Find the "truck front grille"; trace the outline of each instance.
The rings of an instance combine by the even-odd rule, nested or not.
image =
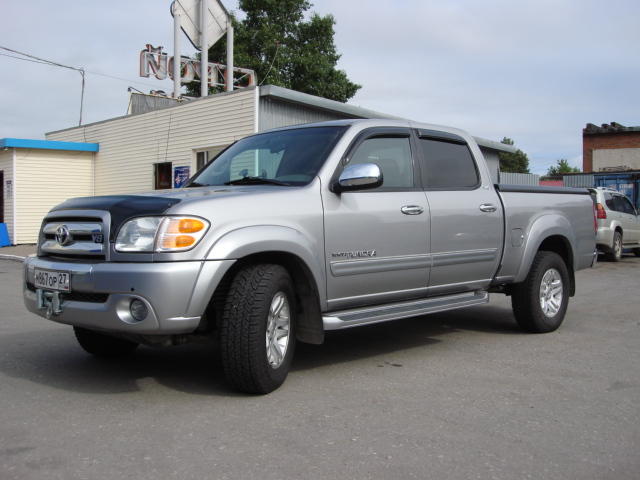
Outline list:
[[[54,218],[44,222],[40,238],[40,253],[44,255],[75,258],[84,257],[95,259],[105,259],[105,246],[109,243],[105,236],[105,231],[101,218]]]

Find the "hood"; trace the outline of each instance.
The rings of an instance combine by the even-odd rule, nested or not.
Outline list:
[[[201,200],[251,194],[252,195],[284,190],[292,188],[267,185],[263,186],[216,186],[189,188],[177,190],[169,190],[165,192],[149,192],[132,195],[116,195],[72,198],[54,207],[50,211],[93,210],[108,211],[111,217],[110,240],[115,240],[114,236],[122,224],[131,218],[143,216],[152,216],[165,214],[171,207],[183,202],[188,203]]]

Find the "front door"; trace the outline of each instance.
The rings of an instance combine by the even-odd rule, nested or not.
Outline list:
[[[419,184],[413,159],[409,129],[368,129],[357,138],[344,159],[338,172],[347,164],[376,163],[383,173],[383,185],[375,189],[340,193],[327,192],[322,196],[325,215],[325,246],[328,302],[330,310],[383,303],[424,296],[428,285],[429,256],[429,210],[426,198]]]

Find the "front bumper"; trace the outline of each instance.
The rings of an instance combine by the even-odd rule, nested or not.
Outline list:
[[[58,261],[32,256],[25,260],[23,289],[25,305],[29,311],[56,322],[98,330],[137,334],[155,334],[159,335],[189,333],[197,328],[216,287],[234,260],[214,261],[196,261],[153,263],[118,263],[92,262],[82,263]],[[61,293],[59,308],[38,308],[38,294],[34,286],[34,268],[69,272],[71,279],[71,294]],[[148,308],[148,316],[140,321],[134,321],[128,307],[133,299],[140,299]],[[51,294],[44,292],[44,296],[51,299]]]

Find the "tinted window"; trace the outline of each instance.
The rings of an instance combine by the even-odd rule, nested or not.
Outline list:
[[[423,153],[422,166],[422,176],[423,184],[426,188],[439,189],[458,189],[471,188],[477,186],[479,182],[478,173],[471,153],[467,145],[431,139],[423,138],[420,141]]]
[[[619,200],[621,204],[621,208],[623,212],[628,214],[635,215],[636,213],[634,208],[630,201],[625,197],[620,196]]]
[[[610,193],[604,193],[604,195],[605,203],[608,209],[615,211],[617,209],[616,208],[613,197]]]
[[[378,165],[383,175],[383,184],[381,188],[409,188],[414,186],[413,165],[409,138],[402,138],[377,137],[364,140],[357,148],[355,152],[352,154],[348,164],[352,164],[373,163]]]

